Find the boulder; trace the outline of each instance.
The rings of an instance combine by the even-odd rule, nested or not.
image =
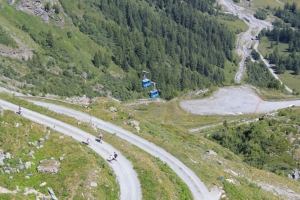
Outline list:
[[[292,176],[293,176],[294,180],[296,180],[296,182],[299,178],[299,173],[298,169],[294,169]]]
[[[117,109],[115,107],[111,106],[109,109],[110,112],[117,112]]]
[[[60,162],[59,162],[55,160],[41,160],[39,166],[38,165],[37,170],[38,172],[53,173],[57,173],[59,169],[60,165]]]
[[[32,150],[30,150],[29,155],[30,158],[35,158],[33,154],[35,152]]]
[[[5,165],[3,159],[4,161],[5,157],[4,154],[0,153],[0,166],[1,166]]]
[[[93,187],[97,187],[97,183],[95,182],[91,182],[90,186],[91,185]]]
[[[13,4],[15,3],[15,0],[6,0],[8,4],[12,5]]]
[[[29,169],[31,166],[31,162],[25,162],[24,167],[26,168],[24,169]]]
[[[39,186],[41,186],[41,187],[46,185],[46,182],[41,183]]]
[[[39,138],[39,142],[42,143],[44,143],[45,139],[43,138]]]
[[[21,164],[17,166],[17,169],[21,170],[22,168],[23,170],[24,166],[25,165]]]
[[[217,155],[217,153],[216,152],[212,150],[209,150],[205,152],[205,155]]]
[[[7,159],[11,159],[11,155],[8,151],[5,156]]]

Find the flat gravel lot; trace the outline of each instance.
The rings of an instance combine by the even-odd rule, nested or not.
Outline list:
[[[300,100],[290,101],[281,101],[275,102],[265,101],[261,100],[259,96],[257,96],[252,87],[247,85],[242,86],[236,86],[221,88],[215,92],[214,92],[212,96],[208,98],[196,100],[188,100],[180,102],[180,107],[184,110],[188,112],[193,114],[204,115],[234,115],[249,114],[254,113],[258,105],[259,105],[256,113],[265,113],[294,105],[296,106],[300,106]]]

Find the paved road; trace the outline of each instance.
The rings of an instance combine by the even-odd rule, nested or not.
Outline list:
[[[120,188],[120,200],[142,200],[142,195],[140,183],[137,175],[133,168],[132,164],[118,151],[118,161],[113,161],[112,164],[109,163],[110,166],[114,171],[117,177]],[[22,116],[30,120],[40,124],[43,124],[57,131],[72,137],[74,139],[80,141],[86,141],[87,137],[94,138],[94,136],[77,128],[62,122],[38,113],[22,108]],[[90,148],[92,149],[102,157],[106,160],[115,150],[116,152],[115,148],[108,144],[104,142],[101,144],[97,142],[92,140]],[[8,102],[0,100],[0,105],[3,109],[16,111],[18,108],[18,106]]]
[[[163,149],[148,141],[136,135],[117,126],[102,120],[79,111],[78,111],[61,106],[48,103],[44,102],[34,101],[30,101],[36,104],[47,108],[58,113],[60,113],[79,119],[87,119],[96,126],[100,129],[104,130],[110,133],[115,133],[119,137],[142,149],[147,152],[153,156],[160,158],[164,162],[166,162],[175,173],[186,183],[190,190],[195,200],[212,200],[219,199],[221,194],[217,191],[209,192],[207,188],[204,184],[196,175],[193,171],[186,166],[178,159]]]

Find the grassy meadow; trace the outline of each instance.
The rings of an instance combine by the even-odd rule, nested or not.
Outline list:
[[[36,195],[32,194],[26,196],[19,194],[24,192],[25,188],[34,189],[48,196],[47,187],[51,187],[58,199],[84,199],[93,197],[97,198],[112,199],[118,199],[119,188],[113,171],[107,166],[103,167],[102,163],[105,163],[105,160],[81,143],[75,141],[69,137],[52,130],[48,127],[34,123],[11,111],[4,111],[4,115],[0,117],[0,147],[5,153],[8,152],[12,155],[12,159],[4,159],[5,164],[9,163],[13,168],[19,165],[19,158],[24,163],[29,161],[34,164],[27,170],[22,168],[19,173],[4,174],[0,172],[0,186],[10,190],[15,190],[17,185],[21,191],[17,194],[0,194],[0,199],[35,199]],[[61,157],[65,158],[61,162],[60,171],[56,174],[38,173],[36,169],[41,159],[50,159],[52,156],[56,161]],[[32,146],[29,146],[28,142],[38,141],[39,138],[44,138],[47,134],[49,138],[43,144],[43,148],[37,149]],[[35,159],[28,156],[30,150],[34,150]],[[92,181],[97,183],[98,187],[89,187]],[[42,182],[46,182],[46,186],[39,186]],[[0,168],[4,171],[4,167],[2,165]],[[59,136],[65,136],[61,140]],[[24,177],[29,175],[29,179]]]

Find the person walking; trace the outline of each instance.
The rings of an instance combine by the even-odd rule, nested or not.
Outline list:
[[[22,111],[21,106],[19,106],[19,108],[18,112],[15,113],[20,114],[22,113]]]
[[[99,135],[99,143],[103,144],[102,143],[102,138],[103,136],[101,132]]]
[[[114,152],[114,160],[116,161],[118,160],[116,160],[118,156],[116,152]]]
[[[112,160],[114,159],[112,155],[111,154],[107,160],[107,161],[111,163]]]
[[[91,141],[90,137],[88,137],[87,140],[87,145],[90,145]]]

